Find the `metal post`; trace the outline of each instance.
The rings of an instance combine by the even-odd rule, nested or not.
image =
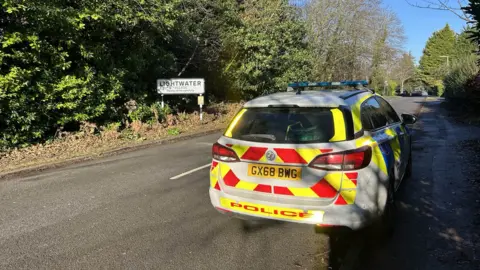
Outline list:
[[[202,108],[202,104],[198,105],[200,106],[200,121],[203,121],[203,115]],[[200,96],[202,96],[201,93]]]
[[[162,93],[161,98],[162,98],[161,105],[162,110],[164,107],[164,96]]]

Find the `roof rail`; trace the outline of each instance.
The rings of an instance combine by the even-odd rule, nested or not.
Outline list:
[[[369,84],[367,80],[356,80],[354,81],[348,81],[326,82],[296,82],[288,84],[287,92],[295,91],[296,90],[297,92],[297,96],[299,93],[300,95],[303,88],[312,87],[319,87],[340,86],[360,86],[365,87]],[[359,90],[363,90],[361,89],[356,89]]]

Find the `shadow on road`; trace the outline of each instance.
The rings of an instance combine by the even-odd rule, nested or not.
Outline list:
[[[396,231],[388,243],[382,244],[367,238],[365,240],[365,246],[360,255],[360,266],[355,269],[426,269],[480,269],[478,245],[478,235],[475,224],[479,224],[480,217],[477,210],[479,205],[478,187],[472,187],[472,180],[480,184],[479,174],[474,173],[479,169],[471,166],[475,151],[461,143],[480,139],[480,129],[474,128],[450,122],[440,110],[439,103],[426,101],[424,105],[424,111],[419,122],[413,129],[415,131],[413,147],[413,176],[403,182],[397,196],[397,202],[398,206]]]

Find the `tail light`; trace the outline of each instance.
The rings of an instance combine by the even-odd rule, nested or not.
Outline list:
[[[312,161],[309,165],[309,167],[317,169],[333,171],[339,171],[358,170],[364,168],[369,164],[371,160],[372,150],[370,146],[366,146],[355,150],[338,153],[327,154],[319,156]]]
[[[212,148],[212,153],[213,159],[214,159],[225,162],[235,162],[239,161],[239,159],[237,155],[233,150],[222,145],[218,143],[215,143]]]

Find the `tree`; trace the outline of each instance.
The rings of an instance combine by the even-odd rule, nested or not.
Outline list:
[[[154,94],[154,82],[151,78],[151,74],[170,74],[173,61],[173,53],[167,49],[180,12],[179,1],[173,0],[161,3],[156,1],[133,3],[127,0],[85,1],[76,2],[68,1],[40,0],[4,1],[0,10],[0,105],[0,147],[16,145],[42,140],[54,134],[57,129],[69,125],[75,125],[82,121],[94,121],[109,118],[128,97],[142,97]]]
[[[394,13],[383,8],[380,0],[348,0],[344,1],[332,0],[311,0],[305,7],[308,33],[307,37],[312,55],[314,77],[320,80],[354,79],[365,78],[370,78],[374,85],[383,85],[387,63],[399,53],[403,44],[404,38],[402,25]]]
[[[479,70],[477,65],[478,57],[473,54],[469,54],[471,55],[464,56],[452,62],[451,68],[451,72],[446,76],[444,80],[445,90],[445,96],[449,98],[460,98],[464,99],[467,98],[466,83],[471,79],[477,74]]]
[[[434,32],[427,42],[420,61],[420,68],[423,74],[425,83],[431,87],[438,85],[438,82],[442,80],[446,74],[441,71],[441,67],[448,64],[447,63],[455,54],[455,45],[456,39],[454,31],[447,25],[439,31]]]
[[[240,7],[240,25],[231,28],[225,39],[225,47],[229,56],[225,59],[224,75],[231,79],[233,89],[237,96],[249,98],[268,93],[285,89],[288,82],[302,80],[306,80],[310,74],[309,67],[310,58],[307,53],[305,39],[305,30],[297,15],[295,8],[288,4],[288,0],[244,0]]]
[[[478,52],[478,46],[472,39],[474,36],[475,31],[473,27],[468,27],[462,31],[456,38],[454,59],[460,59],[465,57],[469,57],[470,55],[475,54]]]
[[[404,82],[408,80],[415,76],[415,67],[414,60],[413,56],[409,53],[404,53],[400,59],[396,70],[396,75],[400,84],[400,90],[402,94],[404,91]]]
[[[480,1],[478,0],[470,0],[468,6],[464,7],[463,10],[472,18],[472,22],[470,22],[474,25],[472,28],[469,32],[471,36],[470,38],[475,42],[477,46],[480,44],[480,24],[478,23],[480,18]]]

